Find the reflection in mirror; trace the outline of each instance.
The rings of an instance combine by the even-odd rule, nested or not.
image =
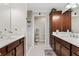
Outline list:
[[[10,12],[11,16],[10,18],[11,20],[10,24],[11,22],[11,31],[13,35],[20,35],[20,34],[24,35],[26,28],[26,4],[22,3],[24,4],[18,3],[19,4],[13,3],[15,4],[11,4],[11,9],[10,7],[11,13]]]
[[[8,32],[9,30],[10,32],[10,12],[9,5],[6,5],[2,3],[0,3],[0,38],[4,38],[6,36],[7,38]]]
[[[78,29],[79,23],[79,6],[78,4],[76,8],[72,8],[72,32],[79,33],[79,27]]]
[[[11,35],[15,35],[19,34],[20,35],[24,35],[26,30],[26,12],[27,14],[26,10],[27,12],[26,8],[26,4],[25,3],[21,4],[23,3],[13,3],[9,4],[5,3],[6,4],[3,3],[1,4],[0,5],[0,38],[3,38],[3,36],[6,37],[4,36],[9,37],[11,37]]]

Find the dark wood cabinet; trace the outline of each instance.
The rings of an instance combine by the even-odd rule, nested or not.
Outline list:
[[[61,11],[58,11],[50,13],[50,24],[51,32],[56,32],[56,30],[62,31],[61,30]]]
[[[50,26],[50,38],[49,42],[51,47],[55,50],[55,46],[55,42],[56,40],[55,39],[57,38],[51,38],[55,36],[52,35],[53,32],[57,32],[55,31],[58,30],[61,32],[66,32],[67,30],[71,31],[71,11],[69,10],[67,11],[66,12],[62,14],[62,12],[60,11],[51,12],[49,16],[50,24],[49,22]],[[60,43],[61,43],[61,45],[65,46],[66,48],[70,49],[70,44],[66,42],[61,39],[62,40],[57,41]],[[59,50],[59,48],[60,44],[57,43],[56,41],[56,45],[58,44],[58,46],[57,45],[56,48],[57,46]],[[59,55],[59,52],[58,53]]]
[[[62,44],[61,49],[61,55],[64,56],[70,56],[70,49],[68,49],[64,46]]]
[[[78,56],[76,54],[72,53],[72,56]]]
[[[69,10],[67,11],[66,12],[62,14],[62,12],[60,11],[51,12],[49,16],[50,18],[49,17],[50,21],[50,34],[52,32],[56,32],[56,30],[60,30],[58,31],[63,32],[61,31],[66,32],[68,28],[69,31],[71,31],[71,11]]]
[[[4,56],[15,56],[15,52],[16,54],[15,50],[13,50],[9,52]]]
[[[67,11],[63,14],[62,15],[62,20],[61,25],[62,23],[61,30],[62,31],[66,32],[68,28],[69,31],[71,31],[71,11]]]
[[[13,42],[6,46],[2,48],[0,48],[0,56],[24,56],[24,38],[25,37],[21,38]]]
[[[7,54],[7,49],[6,51],[7,47],[4,47],[0,49],[0,56],[2,56],[6,54]]]
[[[72,54],[73,55],[79,56],[79,47],[77,47],[73,45],[72,46],[72,50],[71,48]]]
[[[56,54],[60,56],[69,56],[70,54],[70,47],[69,49],[70,45],[70,44],[56,37],[55,38],[55,48],[54,46]]]
[[[8,53],[10,51],[16,47],[20,44],[19,40],[16,41],[12,43],[7,46],[8,48]]]
[[[55,43],[55,50],[57,55],[61,55],[61,45],[57,40]]]
[[[23,56],[24,54],[24,43],[21,43],[20,45],[16,47],[16,56]]]
[[[70,56],[70,53],[71,51],[70,50],[72,49],[70,47],[71,44],[68,43],[57,37],[52,35],[54,38],[53,39],[54,39],[54,44],[52,43],[52,45],[54,45],[53,48],[55,52],[58,56]],[[52,41],[51,41],[52,42]]]
[[[54,46],[52,47],[57,55],[60,56],[79,56],[79,47],[76,46],[63,40],[64,39],[61,39],[53,35],[52,35],[54,38],[53,37],[54,41],[54,45],[52,41],[51,40],[52,43],[50,44]]]
[[[13,56],[13,51],[10,52],[4,56]]]

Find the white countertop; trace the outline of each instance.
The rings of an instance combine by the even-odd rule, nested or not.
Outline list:
[[[6,39],[7,38],[3,39],[0,39],[0,48],[1,48],[17,40],[25,36],[23,35],[15,35],[11,37]]]
[[[75,33],[67,32],[60,32],[56,33],[58,32],[53,32],[53,34],[51,34],[63,40],[76,46],[79,47],[79,38],[79,34]],[[74,34],[78,36],[78,37],[74,37],[70,35]]]

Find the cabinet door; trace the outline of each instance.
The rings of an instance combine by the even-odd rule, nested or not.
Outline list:
[[[55,50],[57,55],[61,55],[61,44],[60,43],[56,41],[55,44]]]
[[[17,47],[16,48],[16,56],[23,56],[24,54],[24,43],[22,43]]]
[[[70,56],[70,50],[63,46],[61,48],[61,55],[64,56]]]
[[[15,50],[11,50],[13,51],[8,52],[5,56],[15,56]]]
[[[71,48],[72,52],[72,53],[77,54],[75,55],[79,56],[79,47],[77,47],[73,45],[72,46],[72,50]]]
[[[10,52],[4,56],[13,56],[13,52],[12,51]]]
[[[7,54],[7,49],[6,51],[7,47],[4,47],[0,49],[0,56],[5,56],[3,55]]]
[[[62,22],[62,31],[65,31],[66,32],[68,28],[70,32],[71,30],[71,11],[67,11],[61,16],[63,17]]]
[[[52,32],[55,32],[57,30],[61,31],[61,11],[57,11],[53,13],[52,14],[51,18],[52,22]]]

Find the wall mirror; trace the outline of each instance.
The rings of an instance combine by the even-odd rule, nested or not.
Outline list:
[[[10,27],[10,6],[7,4],[0,3],[0,38],[4,38],[7,37],[8,33],[9,33],[11,25]]]
[[[4,35],[4,37],[7,36],[5,37],[11,37],[13,35],[15,35],[15,36],[19,34],[23,34],[24,36],[26,29],[26,16],[27,12],[26,5],[25,3],[21,4],[23,3],[12,3],[6,4],[8,3],[3,3],[1,4],[0,5],[0,33],[1,39]],[[11,35],[11,36],[10,36],[10,35]]]
[[[71,20],[72,24],[71,22],[72,28],[72,32],[79,33],[79,27],[78,29],[79,23],[79,4],[75,4],[74,7],[75,8],[72,8],[71,18],[72,22]]]

